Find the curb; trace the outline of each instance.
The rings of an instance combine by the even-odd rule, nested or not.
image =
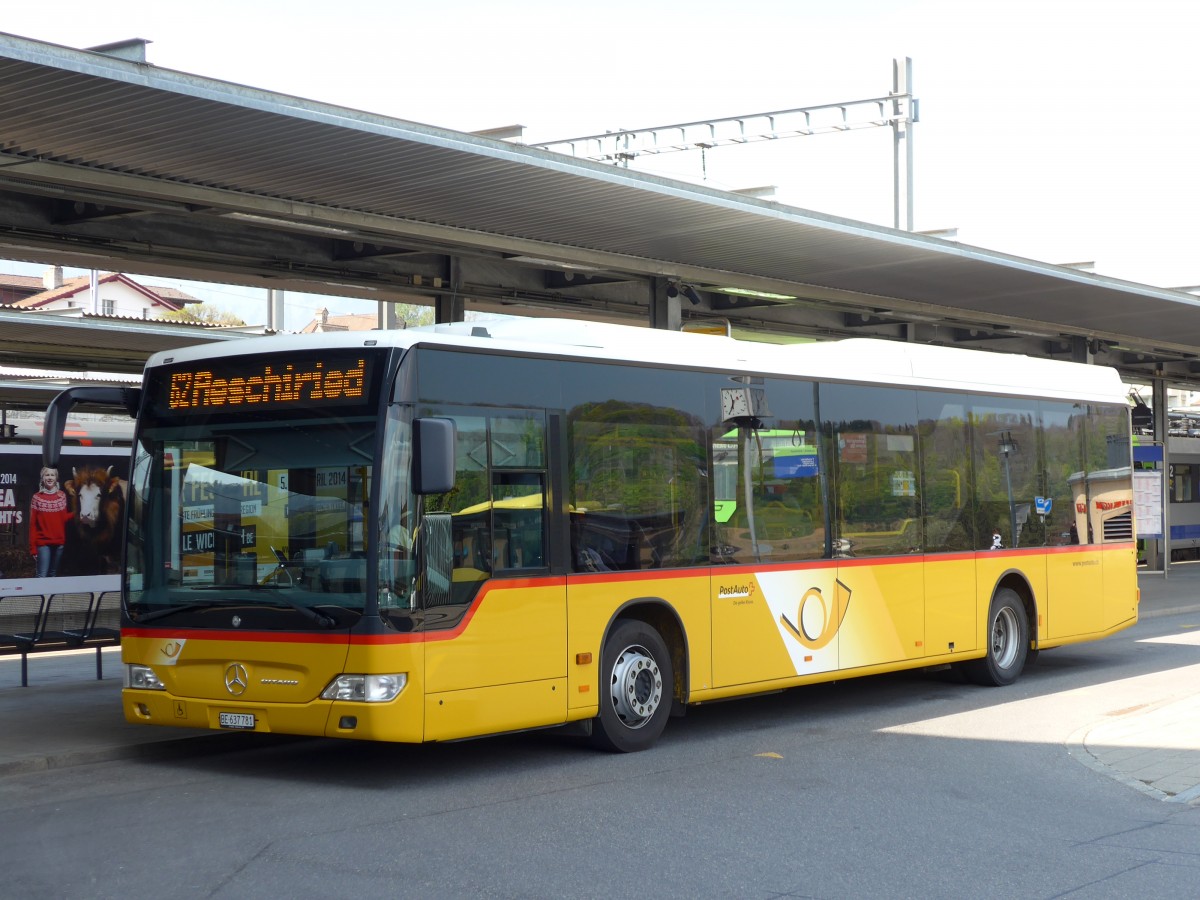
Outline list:
[[[1173,799],[1173,797],[1147,783],[1134,778],[1103,762],[1088,749],[1086,740],[1090,733],[1102,723],[1097,723],[1081,728],[1069,736],[1065,744],[1069,756],[1096,772],[1129,787],[1139,791],[1154,799],[1165,802]]]
[[[1080,728],[1071,734],[1065,742],[1068,755],[1094,771],[1159,801],[1200,807],[1200,783],[1173,794],[1165,791],[1144,780],[1139,779],[1104,761],[1088,747],[1092,734],[1114,724],[1115,720],[1105,719]],[[1190,699],[1174,697],[1139,710],[1122,721],[1135,723],[1157,712]]]

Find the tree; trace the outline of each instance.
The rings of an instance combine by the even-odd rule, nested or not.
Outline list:
[[[168,320],[204,324],[228,326],[244,326],[246,323],[234,314],[208,303],[190,304],[180,309],[163,314],[161,318]]]
[[[434,324],[434,307],[428,306],[401,303],[395,304],[397,319],[404,322],[406,327],[414,327]]]

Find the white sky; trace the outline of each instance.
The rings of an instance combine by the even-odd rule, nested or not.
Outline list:
[[[134,37],[149,39],[148,61],[164,67],[453,129],[472,130],[522,123],[528,142],[879,96],[891,90],[892,58],[911,56],[921,119],[915,130],[915,227],[919,230],[957,227],[961,242],[1056,263],[1095,261],[1098,273],[1161,286],[1200,285],[1194,212],[1200,208],[1200,174],[1193,157],[1200,124],[1196,45],[1200,32],[1200,4],[1193,2],[1085,0],[909,0],[738,0],[615,0],[589,5],[562,0],[427,0],[347,2],[211,0],[202,4],[60,0],[52,4],[7,4],[0,26],[6,32],[78,48]],[[775,183],[782,202],[851,218],[892,225],[892,130],[883,128],[708,151],[708,183],[725,189]],[[260,322],[262,303],[238,304],[238,289],[223,287],[192,293]],[[659,173],[700,180],[699,153],[659,156]],[[299,328],[322,301],[290,297],[288,327]],[[364,308],[335,298],[325,302],[333,312]]]

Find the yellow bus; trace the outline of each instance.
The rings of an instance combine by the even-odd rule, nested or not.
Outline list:
[[[129,481],[123,595],[124,715],[132,723],[410,742],[441,741],[570,724],[612,751],[644,750],[686,706],[854,676],[952,664],[981,685],[1011,684],[1034,651],[1105,637],[1136,623],[1138,611],[1128,408],[1117,373],[1107,368],[902,343],[855,340],[785,347],[595,323],[516,319],[395,331],[275,337],[157,354],[148,361],[141,389],[69,388],[50,405],[50,432],[76,402],[119,400],[137,413],[136,440]]]

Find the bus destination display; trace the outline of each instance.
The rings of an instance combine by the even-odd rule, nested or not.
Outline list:
[[[361,354],[336,356],[305,354],[294,356],[242,356],[181,366],[170,369],[155,405],[158,413],[167,415],[191,412],[248,412],[362,403],[370,399],[371,367],[367,355]]]

